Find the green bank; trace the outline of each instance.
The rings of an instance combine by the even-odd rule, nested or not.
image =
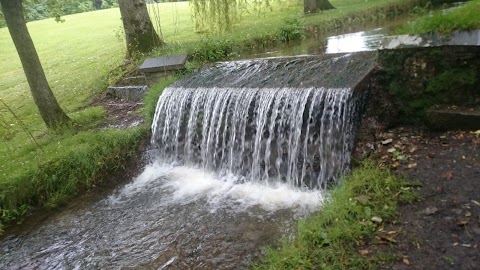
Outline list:
[[[39,116],[30,94],[20,62],[6,28],[0,30],[0,124],[0,224],[16,220],[33,209],[44,206],[54,207],[82,191],[87,190],[108,171],[121,169],[123,163],[132,156],[149,133],[148,120],[142,127],[120,130],[111,130],[99,128],[105,123],[105,109],[91,106],[92,97],[103,94],[106,86],[118,79],[123,72],[125,49],[119,10],[110,9],[66,16],[64,23],[56,23],[53,19],[31,22],[28,26],[52,89],[62,107],[76,123],[76,128],[53,132],[46,129]],[[304,17],[302,3],[298,1],[274,3],[271,10],[264,13],[253,11],[245,14],[243,18],[235,27],[233,32],[220,35],[208,35],[194,31],[188,2],[166,3],[159,4],[161,31],[168,46],[151,54],[156,55],[188,53],[194,57],[189,66],[194,68],[205,62],[223,59],[234,54],[265,47],[365,21],[380,20],[408,10],[420,2],[409,0],[379,0],[374,1],[348,0],[332,2],[336,9]],[[138,112],[151,118],[156,100],[161,91],[174,78],[157,86],[148,97],[145,107]]]

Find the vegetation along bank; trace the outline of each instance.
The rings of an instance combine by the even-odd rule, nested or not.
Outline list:
[[[131,158],[136,158],[141,143],[149,136],[149,120],[137,127],[125,129],[106,128],[108,116],[103,106],[91,106],[92,97],[102,95],[107,85],[115,81],[140,61],[123,61],[125,53],[124,39],[117,9],[108,9],[63,17],[64,23],[57,23],[50,19],[33,22],[28,25],[51,87],[61,106],[74,121],[76,125],[58,130],[49,130],[45,128],[32,101],[22,70],[6,28],[0,28],[0,56],[1,105],[0,135],[3,142],[0,147],[0,232],[4,224],[13,222],[38,207],[56,207],[80,192],[91,188],[110,171],[122,169],[124,163]],[[166,18],[161,27],[167,46],[148,55],[138,55],[140,59],[148,56],[187,53],[194,57],[189,66],[192,70],[203,62],[219,60],[245,51],[258,49],[344,27],[364,21],[379,20],[410,10],[415,5],[424,2],[395,0],[367,1],[350,0],[346,1],[331,1],[336,9],[306,16],[302,15],[303,5],[293,1],[281,6],[272,2],[273,11],[261,16],[263,20],[258,20],[258,13],[252,12],[235,24],[235,31],[213,34],[195,33],[188,3],[160,3],[161,18]],[[174,77],[151,89],[144,106],[137,113],[151,118],[158,95]]]

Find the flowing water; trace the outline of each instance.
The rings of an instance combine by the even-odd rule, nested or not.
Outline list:
[[[347,168],[352,144],[352,122],[351,89],[298,88],[179,88],[173,87],[165,90],[159,101],[153,127],[153,143],[159,145],[160,155],[163,159],[193,166],[199,164],[204,170],[217,171],[221,175],[232,175],[237,177],[237,182],[249,181],[271,183],[284,182],[293,187],[325,188],[328,181],[333,181]]]
[[[262,60],[221,63],[165,90],[159,100],[152,131],[152,158],[141,174],[127,184],[97,198],[85,200],[80,199],[72,206],[20,231],[4,236],[0,243],[0,269],[245,269],[262,254],[262,246],[278,243],[281,236],[293,236],[296,220],[318,210],[328,195],[324,188],[336,181],[348,168],[356,121],[362,96],[353,90],[355,71],[345,68],[353,56],[344,55],[326,59],[296,58],[270,61]],[[356,59],[360,69],[373,61],[371,57],[365,61]]]
[[[283,185],[267,187],[252,183],[237,184],[226,178],[221,179],[211,173],[189,167],[167,165],[155,160],[146,167],[144,171],[130,183],[112,192],[100,200],[82,204],[52,217],[41,225],[19,234],[6,237],[0,244],[0,269],[244,269],[261,254],[259,247],[271,243],[282,235],[290,235],[294,220],[315,210],[321,205],[323,197],[320,191],[298,191]]]

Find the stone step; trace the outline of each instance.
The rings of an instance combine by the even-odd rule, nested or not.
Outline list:
[[[480,130],[480,106],[475,108],[463,108],[455,106],[445,107],[435,106],[427,111],[427,122],[430,128],[438,130]]]
[[[139,68],[140,72],[148,73],[157,72],[165,72],[169,71],[178,70],[185,68],[185,64],[188,57],[186,54],[178,55],[160,57],[156,58],[147,58]]]
[[[130,86],[112,86],[108,87],[107,92],[107,94],[111,95],[118,98],[136,101],[143,99],[143,98],[146,93],[148,89],[147,85],[132,85]]]
[[[146,76],[144,75],[138,75],[136,76],[132,76],[124,78],[122,80],[121,84],[126,86],[133,85],[145,85],[147,80]]]

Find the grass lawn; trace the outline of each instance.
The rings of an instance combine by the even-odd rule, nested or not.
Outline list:
[[[40,117],[34,104],[17,54],[6,27],[0,29],[0,144],[0,231],[2,222],[19,217],[32,206],[54,205],[63,198],[76,193],[79,186],[88,188],[100,169],[123,161],[119,148],[130,152],[147,132],[146,127],[128,130],[108,131],[97,130],[95,126],[103,121],[105,114],[102,108],[88,107],[91,97],[103,92],[108,84],[109,73],[121,64],[125,54],[125,48],[119,9],[109,9],[67,16],[64,23],[57,23],[52,19],[28,23],[28,27],[43,65],[47,78],[58,101],[68,114],[83,127],[83,131],[58,133],[47,130]],[[386,7],[402,5],[415,2],[414,0],[331,0],[336,9],[311,16],[302,16],[302,2],[289,2],[273,5],[273,11],[263,14],[253,12],[245,16],[232,33],[210,38],[226,40],[233,45],[246,43],[267,38],[280,39],[286,28],[291,27],[286,20],[296,18],[302,28],[306,24],[324,25],[336,20],[335,27],[343,27],[337,22],[343,20],[345,25],[359,22],[350,19],[363,12],[363,17],[380,12]],[[205,48],[206,36],[194,32],[188,2],[157,4],[160,14],[163,37],[169,45],[166,49],[155,52],[154,55],[174,53],[194,52]],[[146,102],[154,102],[161,90],[157,90],[157,95]]]

